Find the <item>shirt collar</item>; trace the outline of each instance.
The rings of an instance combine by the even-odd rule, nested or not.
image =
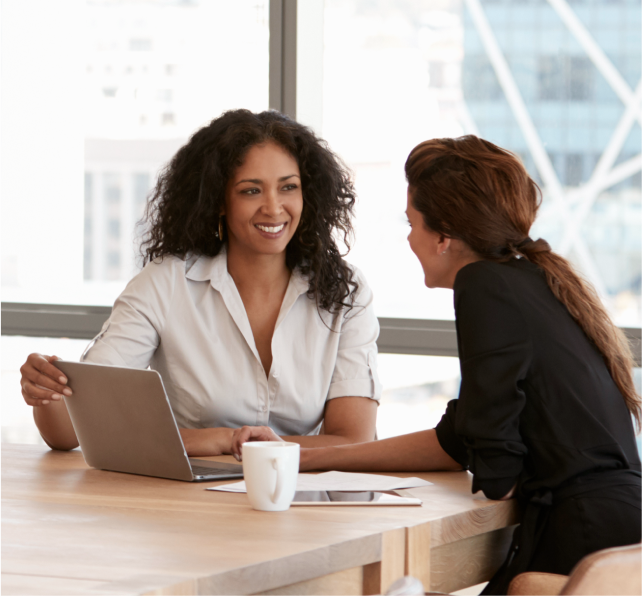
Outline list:
[[[194,281],[209,281],[214,288],[220,292],[225,284],[234,283],[227,270],[227,256],[225,247],[223,247],[219,254],[213,257],[200,256],[187,258],[186,267],[186,278]],[[296,296],[306,293],[309,288],[309,279],[297,268],[292,272],[290,283],[295,291]]]
[[[209,281],[214,288],[220,291],[222,286],[230,277],[227,270],[227,257],[225,247],[214,257],[201,256],[188,258],[186,266],[186,278],[193,281]]]

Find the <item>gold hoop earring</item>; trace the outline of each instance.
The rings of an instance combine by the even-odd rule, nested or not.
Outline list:
[[[223,226],[222,224],[223,220],[223,216],[221,216],[219,217],[218,228],[218,236],[220,241],[223,242]]]

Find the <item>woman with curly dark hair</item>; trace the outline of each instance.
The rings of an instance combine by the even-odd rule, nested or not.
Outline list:
[[[376,373],[376,342],[379,326],[372,307],[372,294],[360,273],[343,261],[334,237],[339,233],[348,245],[355,194],[348,172],[339,159],[309,129],[276,112],[252,113],[246,110],[228,111],[194,134],[165,168],[149,201],[144,222],[147,232],[142,247],[146,267],[130,282],[115,304],[111,316],[83,356],[87,362],[156,369],[161,375],[189,456],[230,453],[233,435],[264,427],[304,446],[334,445],[373,440],[380,389]],[[34,419],[44,439],[52,448],[69,449],[78,445],[62,396],[72,392],[51,362],[57,357],[31,354],[21,370],[24,401],[34,407]]]

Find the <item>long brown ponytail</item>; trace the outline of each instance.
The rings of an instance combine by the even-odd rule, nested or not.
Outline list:
[[[405,164],[405,170],[415,208],[421,212],[427,226],[437,233],[462,240],[483,259],[500,262],[519,257],[526,258],[544,271],[549,287],[601,353],[608,369],[635,420],[639,430],[642,424],[642,409],[632,376],[633,360],[628,342],[622,331],[614,325],[592,285],[582,279],[565,258],[553,252],[545,239],[532,240],[528,235],[541,203],[541,192],[514,154],[473,135],[456,138],[434,139],[420,144],[412,150]]]

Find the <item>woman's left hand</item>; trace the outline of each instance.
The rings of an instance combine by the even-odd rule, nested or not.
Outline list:
[[[241,428],[234,430],[231,443],[231,450],[232,454],[238,461],[242,461],[242,444],[251,441],[283,441],[270,427],[264,426],[244,426]]]

